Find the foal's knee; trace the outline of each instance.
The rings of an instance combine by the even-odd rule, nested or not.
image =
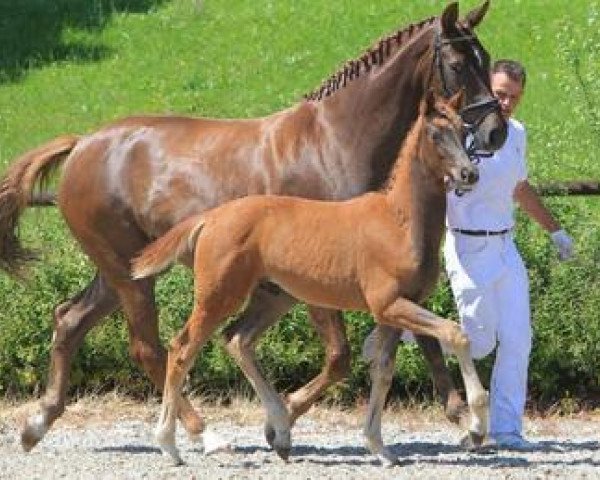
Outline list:
[[[226,329],[222,334],[227,352],[235,358],[240,358],[243,354],[243,353],[253,349],[255,341],[249,336],[240,334],[239,332],[233,333]]]

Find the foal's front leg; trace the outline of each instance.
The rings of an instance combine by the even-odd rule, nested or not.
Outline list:
[[[390,305],[380,309],[374,308],[373,312],[378,323],[402,330],[407,329],[417,334],[426,335],[436,338],[457,356],[467,395],[467,401],[471,414],[469,432],[475,443],[479,443],[487,432],[488,408],[488,396],[479,379],[470,352],[468,338],[457,323],[437,316],[431,312],[408,300],[399,298]],[[381,403],[368,406],[370,418],[380,418],[381,413],[379,409],[384,407]],[[376,349],[376,354],[380,356],[386,353]]]
[[[370,366],[371,389],[367,413],[363,431],[367,448],[378,457],[384,466],[391,466],[399,464],[399,459],[383,442],[381,431],[382,416],[386,399],[393,377],[396,353],[400,338],[400,331],[387,326],[379,325],[371,333],[365,341],[363,348],[363,356]]]

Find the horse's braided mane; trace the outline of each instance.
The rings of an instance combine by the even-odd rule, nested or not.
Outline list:
[[[345,87],[348,82],[357,78],[364,72],[368,73],[374,65],[381,65],[387,60],[392,52],[393,45],[397,48],[402,46],[414,37],[413,36],[424,28],[430,26],[438,17],[431,17],[420,22],[411,24],[403,29],[380,40],[362,54],[359,58],[347,61],[339,70],[322,83],[319,88],[303,96],[307,100],[318,101],[332,94],[341,88]]]

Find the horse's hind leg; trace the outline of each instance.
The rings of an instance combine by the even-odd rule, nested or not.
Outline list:
[[[106,316],[116,309],[119,305],[118,298],[115,293],[100,276],[96,276],[92,282],[81,292],[70,300],[60,305],[55,309],[54,316],[55,328],[52,341],[50,365],[47,389],[40,402],[40,411],[28,419],[21,433],[21,443],[24,450],[29,451],[39,442],[55,420],[64,412],[71,362],[73,356],[81,344],[86,334]]]
[[[468,414],[468,408],[455,386],[445,362],[439,341],[432,337],[418,335],[414,335],[420,347],[429,366],[435,386],[442,398],[446,417],[453,423],[460,424],[462,417]]]
[[[319,335],[325,348],[325,364],[320,374],[304,386],[287,396],[286,401],[292,425],[300,415],[306,412],[330,385],[346,377],[349,373],[351,353],[346,334],[345,323],[341,312],[309,306],[309,319]]]
[[[126,316],[130,340],[130,356],[148,375],[157,388],[162,391],[165,380],[167,359],[166,352],[160,343],[158,327],[158,319],[154,295],[154,278],[135,281],[129,279],[121,278],[116,282],[119,297]],[[178,410],[179,417],[190,437],[196,438],[204,431],[204,423],[186,397],[182,396]]]

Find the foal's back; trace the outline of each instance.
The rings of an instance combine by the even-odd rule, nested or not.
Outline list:
[[[249,280],[246,288],[251,289],[260,279],[268,278],[296,297],[315,305],[351,310],[368,310],[368,303],[363,294],[367,283],[382,275],[395,278],[412,269],[410,248],[402,248],[407,241],[406,227],[388,210],[384,194],[372,193],[343,202],[327,202],[277,196],[252,196],[230,202],[190,221],[190,225],[202,223],[195,250],[195,268],[198,282],[212,284],[211,271],[223,276],[219,281],[231,285],[241,278]],[[199,290],[208,291],[201,284]]]

